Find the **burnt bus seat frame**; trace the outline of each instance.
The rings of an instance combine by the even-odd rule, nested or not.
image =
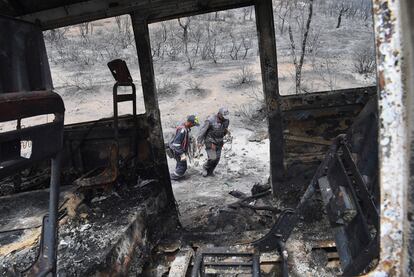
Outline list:
[[[63,147],[64,114],[65,110],[64,103],[59,95],[51,91],[34,91],[28,92],[4,93],[0,94],[0,123],[10,121],[17,120],[16,130],[0,133],[0,179],[17,173],[39,162],[49,159],[51,159],[51,172],[50,189],[49,210],[48,214],[44,217],[38,257],[32,266],[24,271],[31,276],[37,276],[56,275],[57,251],[56,247],[57,237],[58,205],[60,181],[61,161],[61,154]],[[47,114],[54,114],[54,121],[43,124],[22,128],[20,123],[22,119]],[[32,145],[32,149],[29,157],[21,157],[21,145],[22,141],[31,141]]]
[[[283,212],[267,234],[252,244],[260,251],[265,252],[280,248],[289,238],[294,228],[303,216],[308,204],[319,188],[324,207],[333,232],[341,263],[343,276],[354,276],[362,274],[369,270],[379,256],[379,242],[380,220],[377,189],[378,185],[378,162],[377,155],[378,147],[377,142],[373,141],[377,132],[378,117],[377,106],[377,98],[373,97],[364,107],[347,133],[336,137],[315,173],[299,203],[295,209]]]
[[[116,59],[111,61],[107,64],[116,82],[113,87],[113,116],[114,142],[109,149],[109,158],[106,166],[101,172],[99,167],[88,172],[73,182],[81,189],[90,189],[109,186],[115,183],[118,179],[120,168],[133,159],[136,159],[138,155],[137,150],[137,133],[138,127],[137,120],[136,97],[136,87],[133,82],[132,77],[125,61],[120,59]],[[132,113],[134,125],[133,144],[133,149],[131,154],[123,159],[122,158],[119,153],[119,147],[120,143],[119,134],[120,130],[119,125],[118,103],[122,102],[132,102]],[[128,94],[118,94],[118,87],[131,87],[132,92]],[[134,172],[136,179],[136,160]]]

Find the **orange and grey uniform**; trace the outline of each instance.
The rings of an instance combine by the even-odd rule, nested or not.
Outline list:
[[[218,115],[211,115],[205,122],[200,131],[197,139],[199,143],[204,143],[205,145],[208,158],[207,162],[203,166],[206,171],[210,174],[212,173],[219,162],[221,155],[221,151],[224,143],[223,140],[224,136],[227,134],[227,130],[229,125],[229,120],[227,119],[220,120]]]
[[[182,126],[177,127],[175,136],[174,138],[169,145],[172,150],[174,154],[174,158],[175,158],[177,162],[175,171],[171,176],[172,179],[178,179],[182,177],[185,173],[187,169],[187,164],[186,160],[182,161],[181,160],[180,156],[187,153],[189,145],[189,135],[190,129],[187,129],[184,125],[180,125]]]

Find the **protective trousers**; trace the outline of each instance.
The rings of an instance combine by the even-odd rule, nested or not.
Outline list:
[[[182,161],[180,155],[175,154],[175,158],[177,163],[176,162],[176,167],[174,172],[175,173],[171,174],[171,179],[176,180],[177,180],[183,177],[187,169],[187,162],[186,160]]]
[[[214,170],[218,164],[220,160],[222,148],[222,146],[220,146],[216,145],[215,150],[214,147],[208,146],[206,146],[206,150],[208,158],[206,163],[205,163],[203,167],[207,172],[208,174],[212,174]]]

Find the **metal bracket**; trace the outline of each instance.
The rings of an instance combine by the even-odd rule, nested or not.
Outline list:
[[[131,76],[128,68],[126,62],[120,59],[117,59],[112,61],[107,64],[112,74],[116,81],[113,87],[113,100],[114,122],[114,136],[116,144],[117,151],[116,155],[118,160],[118,166],[119,164],[119,128],[118,124],[119,120],[118,109],[118,103],[122,102],[131,101],[132,103],[132,109],[135,128],[135,137],[134,141],[136,142],[136,132],[138,128],[137,123],[136,100],[136,88]],[[118,87],[131,87],[133,93],[129,94],[118,94]],[[137,150],[138,148],[135,142],[133,152],[137,157]]]
[[[208,267],[229,268],[233,268],[244,267],[251,268],[251,272],[253,277],[260,277],[260,255],[255,252],[239,252],[231,249],[231,248],[218,247],[216,248],[212,248],[202,249],[197,252],[192,271],[191,275],[192,277],[205,276],[205,268]],[[204,259],[206,257],[242,257],[249,258],[251,261],[243,262],[205,262]]]

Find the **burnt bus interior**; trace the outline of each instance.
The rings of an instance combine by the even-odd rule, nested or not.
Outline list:
[[[279,95],[274,23],[271,0],[97,1],[93,0],[13,1],[0,1],[0,123],[11,122],[15,128],[0,132],[0,177],[3,189],[10,189],[0,199],[0,276],[230,276],[288,276],[297,261],[295,252],[289,250],[289,239],[296,228],[300,230],[310,204],[318,199],[321,208],[318,212],[326,218],[325,227],[315,243],[317,250],[314,259],[332,262],[339,275],[351,276],[377,272],[400,272],[391,265],[384,269],[380,251],[381,194],[379,172],[378,133],[379,121],[377,87],[371,87],[285,96]],[[148,28],[148,24],[169,19],[246,6],[255,6],[263,86],[268,117],[271,171],[270,178],[271,189],[240,200],[240,203],[264,196],[278,198],[294,182],[299,182],[301,188],[298,200],[292,207],[276,212],[270,228],[241,243],[235,235],[215,233],[191,233],[181,228],[168,170],[155,82]],[[93,121],[66,125],[64,102],[54,90],[42,31],[122,14],[129,14],[132,20],[145,105],[145,114],[136,114],[135,86],[125,62],[121,60],[107,61],[114,78],[113,97],[114,116]],[[21,120],[45,114],[54,116],[50,123],[24,127]],[[133,108],[132,115],[118,116],[117,104],[121,102],[130,102]],[[100,201],[90,201],[101,191],[116,191],[116,195]],[[118,94],[118,87],[130,87],[131,94]],[[22,153],[24,143],[31,143],[30,153]],[[32,190],[41,183],[47,183],[46,189]],[[159,274],[161,261],[169,266]]]

